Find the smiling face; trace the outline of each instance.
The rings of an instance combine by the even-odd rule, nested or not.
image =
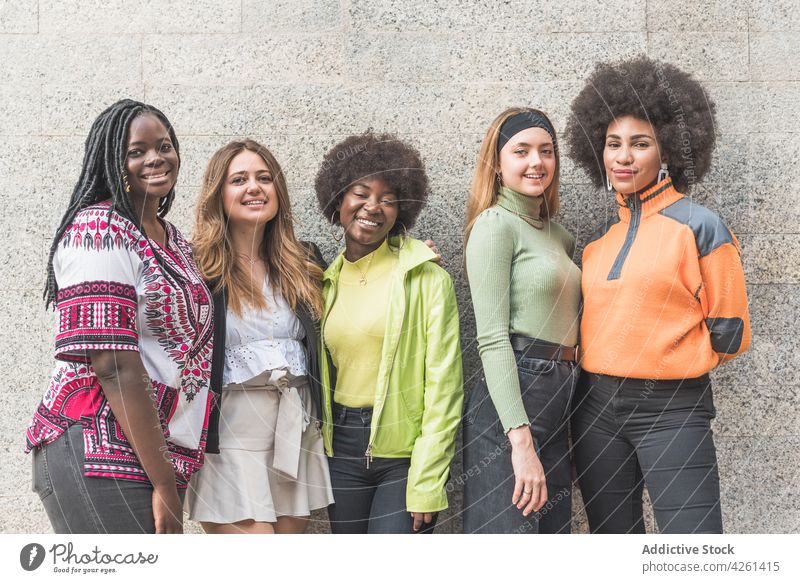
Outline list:
[[[536,127],[523,130],[514,135],[503,147],[499,155],[499,170],[503,185],[521,194],[528,196],[539,196],[543,195],[552,182],[556,172],[556,157],[553,141],[549,133],[541,128]]]
[[[275,188],[272,174],[263,158],[255,152],[248,150],[243,150],[232,159],[228,167],[222,191],[224,213],[231,228],[252,227],[269,222],[275,217],[279,209],[278,197]]]
[[[175,185],[179,168],[179,159],[166,127],[155,115],[144,114],[135,118],[130,125],[126,161],[127,180],[130,187],[130,197],[150,199],[156,202],[170,192]]]
[[[609,178],[613,188],[623,196],[647,189],[655,183],[662,161],[661,155],[654,129],[649,122],[629,116],[616,118],[607,128],[603,157],[606,174]]]
[[[363,256],[378,248],[386,238],[397,220],[399,204],[396,194],[386,182],[379,178],[359,180],[349,187],[345,192],[338,206],[339,220],[344,228],[349,260],[354,255]]]

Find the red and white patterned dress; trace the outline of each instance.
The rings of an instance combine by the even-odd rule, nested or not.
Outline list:
[[[176,475],[177,487],[185,487],[192,473],[203,464],[209,413],[213,398],[210,386],[213,317],[211,296],[198,271],[187,242],[174,226],[166,221],[166,246],[148,240],[132,223],[110,210],[110,200],[80,210],[62,238],[52,262],[58,287],[56,306],[59,316],[55,356],[58,361],[48,388],[26,432],[27,451],[53,442],[73,423],[82,423],[85,453],[84,476],[149,481],[108,403],[87,355],[89,350],[127,350],[138,351],[150,379],[154,399]]]

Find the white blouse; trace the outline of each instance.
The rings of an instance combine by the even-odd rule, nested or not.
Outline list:
[[[304,337],[304,331],[299,320],[278,290],[273,291],[267,280],[263,287],[264,296],[267,302],[267,308],[261,311],[245,304],[241,317],[229,309],[226,316],[226,334],[225,363],[223,375],[223,384],[242,383],[255,377],[267,370],[281,369],[288,370],[292,375],[299,376],[306,374],[305,350],[301,341]]]

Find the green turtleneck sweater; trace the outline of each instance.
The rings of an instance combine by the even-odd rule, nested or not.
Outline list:
[[[574,237],[555,221],[539,219],[542,197],[526,196],[504,187],[499,194],[497,204],[482,212],[474,224],[466,248],[466,264],[476,321],[478,347],[489,392],[505,431],[530,423],[522,399],[515,358],[509,339],[511,333],[571,346],[577,343],[581,294],[581,271],[571,260],[576,245]]]

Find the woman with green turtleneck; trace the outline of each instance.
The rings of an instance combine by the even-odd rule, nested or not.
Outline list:
[[[554,127],[543,112],[526,108],[510,108],[495,119],[483,140],[469,201],[466,232],[466,264],[476,321],[477,339],[484,375],[467,399],[464,420],[464,532],[511,533],[569,533],[571,520],[571,468],[566,424],[576,380],[581,273],[572,260],[576,239],[551,218],[558,210],[559,160]]]

